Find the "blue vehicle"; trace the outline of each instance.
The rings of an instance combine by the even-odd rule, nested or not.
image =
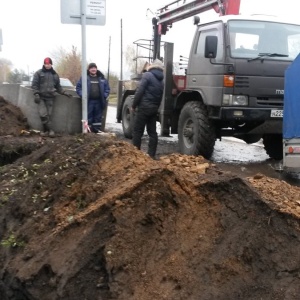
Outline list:
[[[287,69],[285,73],[285,85],[284,98],[283,121],[283,170],[289,172],[300,172],[300,87],[300,53],[293,62]]]

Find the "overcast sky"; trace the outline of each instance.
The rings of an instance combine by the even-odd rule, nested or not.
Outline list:
[[[34,71],[42,67],[43,59],[60,47],[70,50],[73,44],[81,51],[81,25],[61,24],[61,13],[60,6],[61,0],[0,0],[0,28],[2,28],[3,40],[2,52],[0,52],[0,58],[10,59],[16,69],[23,69],[26,73]],[[109,40],[111,36],[110,71],[119,75],[121,58],[120,49],[121,30],[120,25],[122,18],[123,30],[123,49],[125,50],[127,45],[138,39],[152,39],[152,29],[151,20],[153,16],[150,11],[155,12],[159,8],[173,1],[170,0],[106,0],[106,24],[102,26],[87,25],[86,30],[86,36],[87,62],[93,61],[97,63],[99,69],[106,72],[108,68],[109,46]],[[249,14],[258,13],[296,18],[299,10],[299,0],[287,0],[283,1],[273,0],[241,0],[240,14]],[[192,18],[174,24],[172,29],[162,39],[174,43],[174,60],[178,61],[179,55],[188,56],[191,43],[195,28],[192,23]],[[203,22],[217,15],[213,10],[199,16]],[[124,59],[124,69],[126,68]]]

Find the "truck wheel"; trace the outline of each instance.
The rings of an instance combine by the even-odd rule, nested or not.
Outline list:
[[[132,139],[133,134],[133,130],[134,114],[131,109],[131,108],[133,101],[134,96],[128,96],[125,100],[122,111],[122,125],[124,136],[127,138]]]
[[[265,134],[263,137],[263,143],[267,154],[272,158],[276,160],[280,160],[283,159],[283,144],[282,135],[280,134]]]
[[[208,115],[206,107],[201,103],[197,101],[192,101],[185,104],[181,111],[179,118],[178,127],[178,137],[179,149],[181,153],[189,155],[201,155],[207,159],[211,157],[214,148],[216,136],[215,128],[212,122],[208,119]]]

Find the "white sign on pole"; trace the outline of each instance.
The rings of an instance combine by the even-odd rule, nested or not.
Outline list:
[[[1,45],[2,47],[3,44],[2,31],[2,29],[0,29],[0,51],[2,51]]]
[[[86,0],[86,8],[85,6],[86,14],[86,25],[105,25],[106,21],[106,0]],[[81,0],[61,0],[61,23],[66,24],[81,24]]]

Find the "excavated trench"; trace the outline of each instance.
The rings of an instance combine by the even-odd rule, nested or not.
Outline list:
[[[24,156],[27,156],[40,147],[39,142],[35,140],[30,141],[29,139],[17,138],[10,138],[12,137],[4,138],[0,137],[0,167],[5,165],[14,163],[16,160]]]

